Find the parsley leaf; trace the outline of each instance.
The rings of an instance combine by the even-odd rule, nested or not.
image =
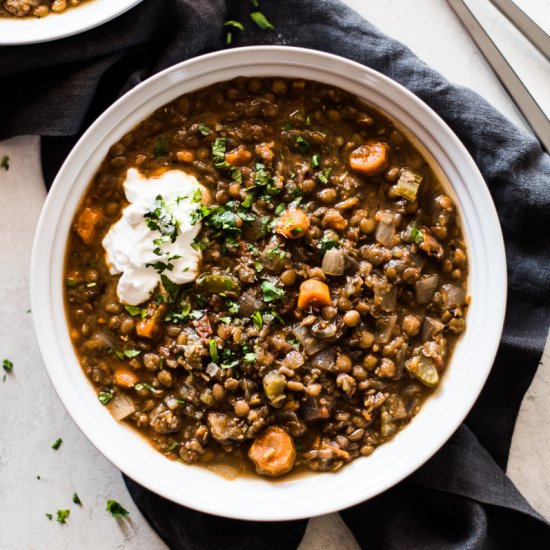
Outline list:
[[[284,290],[275,286],[274,283],[268,280],[262,280],[260,287],[262,292],[262,297],[263,301],[268,302],[275,301],[280,299],[284,297]]]
[[[252,21],[262,30],[273,30],[276,28],[271,24],[263,13],[259,11],[255,11],[250,14]]]
[[[418,244],[422,243],[424,241],[424,237],[423,232],[413,225],[411,228],[411,242]]]
[[[329,236],[325,235],[321,240],[319,243],[319,247],[321,251],[325,252],[331,249],[336,248],[340,248],[341,244],[338,240],[332,239]]]
[[[126,358],[132,358],[138,356],[141,352],[142,351],[134,349],[122,350],[123,351],[112,349],[114,348],[109,348],[108,353],[114,354],[118,359],[123,360]]]
[[[240,184],[242,184],[243,180],[242,172],[240,168],[233,168],[230,173],[231,177],[232,180]]]
[[[10,158],[9,156],[5,155],[2,159],[0,163],[0,169],[7,171],[9,170],[10,166],[9,164]]]
[[[230,166],[225,160],[226,144],[226,138],[217,138],[212,146],[212,151],[214,162],[214,166],[217,168],[226,168]]]
[[[129,512],[120,504],[115,500],[108,500],[106,506],[106,511],[111,513],[112,517],[117,518],[125,518],[129,516]]]
[[[218,363],[220,358],[219,355],[217,344],[215,340],[211,339],[210,341],[209,339],[209,351],[211,358],[214,363]]]
[[[102,405],[106,405],[108,403],[113,399],[114,395],[114,394],[112,390],[103,390],[105,391],[101,391],[98,395],[98,399]]]
[[[211,132],[211,130],[206,125],[201,123],[198,127],[199,132],[204,136],[208,136]]]
[[[159,231],[164,236],[169,237],[170,242],[174,243],[178,235],[180,222],[174,216],[172,212],[173,205],[167,203],[161,195],[157,195],[155,199],[154,209],[143,214],[146,220],[146,224],[149,229]]]
[[[169,153],[169,141],[165,136],[161,135],[162,136],[158,136],[155,142],[153,150],[155,158],[158,158],[165,155]]]
[[[251,316],[251,318],[255,326],[259,329],[261,329],[263,325],[263,320],[261,312],[259,310],[254,312]]]
[[[230,314],[234,315],[239,313],[240,307],[238,303],[236,301],[227,299],[225,302],[226,307],[227,307]]]
[[[296,145],[299,151],[304,154],[308,152],[310,148],[311,145],[309,141],[303,137],[299,135],[296,139]]]
[[[320,163],[320,155],[317,153],[315,153],[312,157],[311,161],[311,165],[314,169],[315,168],[319,167]]]
[[[73,502],[78,505],[82,505],[82,502],[80,498],[76,492],[75,492],[73,496]]]
[[[56,519],[58,523],[64,524],[68,518],[70,514],[70,510],[66,509],[61,509],[57,511],[57,517]]]
[[[240,22],[236,20],[227,20],[224,22],[224,26],[234,27],[242,31],[244,31],[244,25]]]
[[[197,188],[197,189],[193,195],[192,200],[193,203],[196,203],[201,202],[202,198],[202,190],[199,188]]]
[[[57,438],[53,444],[52,444],[51,448],[55,450],[58,450],[60,447],[62,443],[62,439],[61,438]]]
[[[13,370],[13,363],[12,361],[8,359],[4,359],[2,364],[3,368],[6,372],[9,372]]]
[[[51,521],[53,517],[53,515],[49,513],[47,513],[45,514],[47,518]]]
[[[142,382],[135,384],[134,389],[139,392],[140,391],[145,388],[152,392],[156,392],[158,390],[154,386],[148,383]]]
[[[327,184],[328,183],[328,179],[330,175],[332,170],[331,168],[327,168],[318,174],[317,177],[318,181],[323,184]]]
[[[255,363],[256,361],[256,356],[254,352],[249,352],[245,354],[243,359],[244,363],[249,364]]]
[[[131,316],[138,316],[142,315],[142,308],[138,306],[127,305],[126,304],[125,309]]]

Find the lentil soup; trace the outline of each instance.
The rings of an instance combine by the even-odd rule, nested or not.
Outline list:
[[[89,0],[0,0],[0,17],[11,18],[21,18],[26,17],[41,18],[51,13],[61,13],[65,11],[69,8],[78,6],[84,2]]]
[[[358,457],[368,455],[406,426],[438,385],[457,338],[465,330],[467,255],[456,207],[418,150],[385,116],[339,88],[310,81],[276,78],[237,78],[180,97],[155,112],[113,146],[92,181],[75,216],[68,241],[65,272],[65,298],[71,337],[84,371],[115,418],[134,427],[168,458],[203,464],[230,477],[254,467],[257,474],[276,477],[298,469],[333,472]]]

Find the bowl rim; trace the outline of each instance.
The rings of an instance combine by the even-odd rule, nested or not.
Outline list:
[[[449,439],[474,404],[490,372],[502,332],[506,302],[506,265],[503,239],[496,211],[487,187],[477,167],[462,143],[439,116],[407,89],[374,70],[344,58],[314,50],[282,46],[252,46],[211,53],[175,65],[148,79],[126,94],[105,111],[80,138],[60,170],[46,200],[36,231],[31,260],[31,304],[35,329],[41,353],[54,388],[74,421],[99,451],[132,479],[169,500],[204,512],[236,519],[274,521],[311,517],[343,509],[373,497],[396,484],[421,466]],[[74,212],[66,204],[81,198],[90,180],[77,179],[86,169],[93,174],[98,166],[93,160],[102,158],[118,133],[119,138],[146,116],[138,113],[148,112],[189,90],[204,87],[192,84],[202,78],[215,82],[226,80],[225,75],[239,76],[249,71],[257,76],[318,75],[312,79],[350,89],[352,85],[380,101],[391,101],[391,109],[402,111],[402,118],[395,120],[408,127],[416,124],[413,132],[443,166],[454,191],[460,196],[459,207],[471,262],[476,254],[470,273],[469,291],[477,289],[468,314],[468,328],[456,348],[440,387],[426,402],[412,423],[366,459],[357,459],[338,472],[275,482],[243,477],[229,483],[203,468],[172,463],[129,428],[118,422],[98,403],[95,392],[78,363],[68,337],[62,293],[62,278],[53,279],[63,261],[67,234]],[[412,436],[417,433],[425,438],[420,446]],[[380,109],[394,120],[388,105]],[[407,460],[399,460],[398,453],[404,452]],[[125,444],[133,453],[124,453]],[[478,236],[472,241],[473,228]],[[64,323],[60,327],[60,309]],[[464,213],[465,204],[472,210]],[[454,404],[450,415],[447,407]]]
[[[7,18],[0,17],[0,45],[8,46],[39,43],[56,40],[77,34],[92,29],[109,21],[129,10],[143,0],[118,0],[114,2],[110,0],[91,0],[79,6],[72,7],[61,13],[50,13],[42,18]]]

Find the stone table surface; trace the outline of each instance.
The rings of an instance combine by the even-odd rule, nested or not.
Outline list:
[[[13,371],[0,386],[0,548],[5,549],[161,549],[166,548],[134,506],[125,488],[119,471],[88,442],[67,414],[50,383],[41,359],[33,331],[29,300],[29,266],[33,234],[46,193],[42,182],[38,137],[25,136],[0,143],[0,156],[10,155],[10,171],[0,171],[0,359],[9,358],[15,363]],[[348,4],[388,34],[402,41],[423,59],[451,80],[474,89],[514,122],[525,127],[520,116],[444,0],[384,0],[345,0]],[[550,520],[550,348],[548,344],[535,380],[524,399],[514,435],[508,473],[534,507]],[[550,65],[486,0],[471,0],[470,4],[548,115],[550,111]],[[335,513],[311,520],[300,550],[351,550],[359,547]],[[517,0],[517,4],[550,33],[550,0]],[[130,521],[117,522],[105,510],[106,499],[116,499],[131,511]],[[68,523],[63,526],[45,516],[62,508],[72,509]],[[83,503],[82,508],[72,503],[73,492],[77,492]],[[64,440],[57,452],[50,447],[58,436]]]

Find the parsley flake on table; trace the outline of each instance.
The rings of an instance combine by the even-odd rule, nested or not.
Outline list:
[[[4,359],[2,363],[3,368],[5,372],[11,372],[13,369],[13,363],[12,361],[8,359]]]
[[[57,438],[54,442],[51,447],[52,449],[57,450],[59,449],[63,441],[61,438]]]
[[[111,513],[112,517],[117,518],[127,518],[130,514],[122,505],[115,500],[108,500],[106,504],[106,511]]]
[[[49,513],[47,513],[45,514],[47,518],[51,521],[53,519],[53,515]]]
[[[9,156],[5,155],[2,159],[0,163],[0,169],[7,171],[9,170],[10,166],[9,164],[10,158]]]
[[[82,502],[80,498],[76,492],[75,492],[73,496],[73,503],[77,504],[78,505],[82,505]]]
[[[57,511],[57,516],[56,520],[60,523],[65,525],[66,521],[70,515],[71,511],[68,509],[61,509]]]
[[[274,30],[275,26],[271,24],[264,14],[259,11],[255,11],[250,14],[251,20],[262,30]]]
[[[244,31],[244,25],[240,22],[236,20],[227,20],[224,22],[224,26],[228,27],[235,28],[241,31]],[[232,33],[231,31],[227,31],[226,38],[226,42],[228,45],[232,43]]]

